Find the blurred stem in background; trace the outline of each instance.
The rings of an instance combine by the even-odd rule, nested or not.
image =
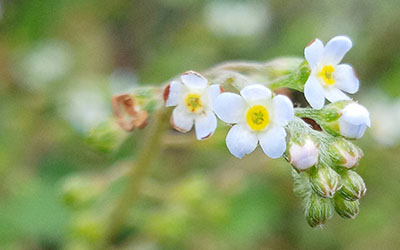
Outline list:
[[[160,148],[162,136],[166,129],[166,126],[170,112],[166,108],[161,108],[155,115],[147,133],[146,139],[143,144],[142,148],[139,152],[137,162],[132,164],[132,167],[128,175],[129,176],[129,180],[124,192],[121,195],[117,203],[109,216],[106,236],[100,248],[103,249],[109,249],[108,246],[113,241],[120,231],[127,216],[130,208],[139,197],[141,184],[150,165],[155,158]]]

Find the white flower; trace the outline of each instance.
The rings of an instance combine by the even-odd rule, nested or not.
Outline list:
[[[351,99],[342,91],[352,94],[357,93],[359,86],[359,81],[350,65],[346,64],[339,64],[343,57],[352,46],[352,42],[348,37],[342,36],[336,36],[327,43],[325,47],[319,39],[316,39],[309,44],[305,49],[305,57],[311,68],[311,72],[304,89],[305,97],[312,107],[316,109],[321,109],[324,104],[325,98],[332,102]]]
[[[221,93],[221,89],[220,85],[216,84],[209,86],[208,84],[208,80],[206,79],[198,73],[193,71],[189,71],[181,75],[180,80],[182,81],[173,81],[164,89],[164,98],[166,107],[176,106],[172,113],[171,124],[177,130],[183,132],[187,132],[191,130],[194,123],[197,140],[202,140],[211,136],[214,132],[217,126],[217,120],[213,110],[213,104],[216,97]]]
[[[290,163],[298,169],[300,170],[304,170],[309,168],[317,164],[318,160],[318,149],[312,139],[308,138],[304,141],[304,145],[300,145],[296,143],[294,143],[290,146],[289,151],[290,159]]]
[[[355,102],[352,102],[345,107],[342,111],[342,114],[338,121],[339,124],[340,134],[346,137],[351,138],[358,139],[362,137],[365,131],[367,126],[370,127],[371,125],[369,113],[367,109],[361,105]]]
[[[240,91],[240,95],[232,93],[222,93],[217,97],[215,107],[215,112],[220,119],[227,123],[235,124],[230,130],[226,138],[226,143],[229,150],[233,155],[239,158],[254,151],[259,141],[265,154],[272,158],[280,158],[286,149],[286,132],[284,127],[294,116],[293,104],[286,96],[278,95],[273,98],[270,90],[262,85],[256,84],[245,87]]]

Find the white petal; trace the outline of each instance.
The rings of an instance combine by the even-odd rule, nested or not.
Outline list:
[[[198,73],[193,71],[188,71],[181,75],[181,79],[184,84],[190,89],[202,89],[206,88],[208,84],[208,80]]]
[[[178,106],[173,110],[172,117],[172,126],[177,130],[182,132],[186,132],[190,131],[192,127],[194,122],[194,118],[193,115],[187,112],[182,108]]]
[[[334,72],[335,82],[338,88],[342,90],[351,94],[353,94],[357,92],[359,88],[359,81],[354,72],[352,67],[349,65],[345,64],[341,64],[336,67]]]
[[[283,126],[287,124],[288,122],[294,118],[294,113],[293,104],[289,98],[283,95],[278,95],[273,98],[274,120],[274,122],[278,124]]]
[[[230,130],[226,138],[226,144],[229,150],[232,154],[238,158],[242,158],[244,155],[249,154],[254,151],[257,146],[258,142],[257,136],[249,130],[246,126],[240,125],[234,125]]]
[[[364,124],[368,126],[369,128],[371,125],[370,120],[370,116],[368,110],[363,106],[357,103],[351,103],[344,108],[343,111],[342,115],[340,119],[342,119],[349,123],[356,125]]]
[[[166,107],[175,106],[179,103],[181,98],[184,90],[184,85],[177,81],[173,81],[168,85],[170,86],[167,86],[165,91],[168,92],[166,97],[165,104]]]
[[[208,91],[209,103],[210,107],[214,110],[215,102],[216,104],[216,99],[221,93],[221,86],[219,84],[216,84],[209,86]]]
[[[217,97],[216,102],[214,106],[215,110],[215,112],[220,119],[227,123],[236,123],[244,119],[245,113],[244,115],[245,109],[245,104],[242,97],[236,94],[227,92],[221,94]]]
[[[318,64],[322,58],[324,50],[324,46],[322,42],[318,39],[314,39],[305,49],[304,51],[305,57],[311,68],[314,69]]]
[[[337,36],[333,38],[325,45],[324,52],[322,60],[325,64],[337,65],[343,58],[345,54],[349,51],[352,46],[352,42],[351,41],[348,37],[344,36]]]
[[[266,155],[273,159],[278,158],[282,156],[286,149],[286,132],[284,128],[278,126],[274,126],[270,128],[265,132],[259,134],[258,137],[259,138],[261,147]]]
[[[314,75],[310,74],[310,76],[305,84],[304,92],[306,99],[311,106],[315,109],[320,109],[323,107],[325,100],[323,88],[319,81],[318,80]]]
[[[366,125],[362,124],[363,125],[354,125],[349,123],[345,123],[340,120],[339,121],[340,135],[353,139],[360,139],[363,135],[366,129]]]
[[[240,92],[241,96],[249,103],[260,101],[266,101],[271,99],[271,91],[266,87],[262,85],[258,84],[254,84],[243,88]]]
[[[327,99],[331,102],[334,102],[344,100],[350,100],[350,98],[344,93],[339,89],[334,87],[327,87],[329,88],[324,88],[324,94]]]
[[[198,140],[203,140],[209,138],[214,132],[217,126],[217,120],[215,114],[210,110],[204,114],[198,115],[195,119],[195,128],[196,136]]]

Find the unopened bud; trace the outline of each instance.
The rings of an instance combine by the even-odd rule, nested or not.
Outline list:
[[[358,215],[359,211],[359,201],[348,201],[344,199],[339,195],[335,195],[334,200],[334,204],[335,210],[342,218],[349,219],[353,219]]]
[[[293,166],[299,170],[304,170],[309,168],[317,164],[318,162],[318,149],[315,143],[312,139],[308,137],[301,143],[301,142],[297,143],[292,141],[290,142],[289,153],[289,158],[290,162]]]
[[[117,148],[124,140],[128,135],[125,131],[120,129],[120,128],[114,121],[108,120],[91,129],[87,135],[86,140],[87,143],[94,148],[100,151],[109,152]]]
[[[354,201],[359,199],[365,195],[367,189],[362,177],[355,172],[350,170],[346,171],[341,174],[342,182],[343,186],[342,187],[338,192],[344,199],[350,201]]]
[[[330,149],[331,155],[330,153],[331,159],[331,161],[335,166],[347,168],[352,168],[358,165],[359,160],[362,158],[363,154],[362,150],[358,147],[352,143],[342,138],[338,138],[335,142],[331,144]]]
[[[346,137],[351,138],[358,139],[362,137],[365,131],[367,126],[370,127],[371,125],[369,114],[368,110],[363,106],[357,103],[353,102],[345,107],[342,111],[342,115],[339,119],[340,134]]]
[[[367,109],[363,106],[355,102],[351,101],[338,101],[325,106],[321,111],[318,120],[319,125],[326,131],[336,136],[339,135],[352,139],[358,139],[362,137],[365,131],[367,126],[370,127],[371,125],[369,113]]]
[[[313,167],[310,172],[310,182],[313,189],[317,194],[323,197],[330,198],[332,198],[336,192],[337,191],[341,188],[342,184],[341,183],[341,179],[339,174],[329,167],[324,165],[318,165],[314,167]]]
[[[332,217],[333,209],[332,203],[330,199],[324,198],[321,197],[314,193],[312,193],[310,197],[308,202],[306,202],[305,213],[306,219],[309,225],[314,228],[315,227],[319,226],[321,227]]]
[[[94,176],[80,175],[69,177],[63,182],[62,193],[62,197],[66,205],[67,205],[73,208],[80,208],[84,207],[88,205],[96,199],[101,193],[104,189],[104,184],[103,180]]]

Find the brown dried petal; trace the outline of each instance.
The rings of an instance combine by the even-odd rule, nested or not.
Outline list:
[[[147,125],[147,121],[148,115],[147,111],[141,110],[137,104],[133,96],[126,94],[115,96],[112,97],[112,105],[115,119],[121,128],[127,131],[132,131],[137,128],[143,128]]]

